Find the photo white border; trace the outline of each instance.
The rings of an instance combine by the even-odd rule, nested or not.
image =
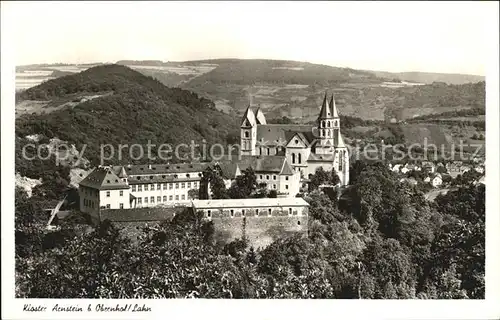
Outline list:
[[[489,17],[484,17],[489,23],[486,33],[489,39],[488,64],[486,79],[487,138],[486,159],[487,208],[486,229],[486,300],[400,300],[396,301],[386,300],[208,300],[204,299],[194,300],[125,300],[61,299],[14,299],[14,135],[15,55],[10,31],[14,17],[8,15],[9,2],[2,2],[1,19],[1,172],[2,176],[1,191],[2,233],[2,319],[139,319],[156,317],[178,319],[204,318],[229,319],[239,318],[246,319],[282,319],[356,318],[369,319],[375,318],[392,319],[465,319],[500,318],[500,308],[497,303],[500,299],[500,266],[498,254],[500,246],[499,165],[499,43],[499,31],[498,2],[482,2],[491,8]],[[50,312],[40,313],[22,312],[25,303],[46,305],[49,309],[57,303],[61,305],[80,305],[85,309],[89,303],[123,304],[136,302],[140,304],[144,303],[153,309],[150,313],[86,313],[54,313]]]

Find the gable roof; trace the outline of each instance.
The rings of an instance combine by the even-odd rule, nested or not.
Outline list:
[[[111,167],[97,167],[84,179],[80,183],[80,185],[95,189],[102,190],[123,189],[127,189],[129,188],[128,184],[118,177],[112,169]]]
[[[118,172],[118,177],[121,178],[126,178],[128,176],[123,166],[120,169],[119,174]]]
[[[280,174],[281,175],[294,175],[294,172],[292,168],[286,159],[285,157],[285,162],[284,160],[282,168]]]
[[[250,167],[256,172],[271,172],[279,174],[282,170],[283,164],[286,160],[286,156],[267,156],[263,157],[259,156],[242,156],[238,163],[238,165],[241,171],[245,170]]]
[[[292,139],[295,134],[299,132],[303,134],[310,142],[314,140],[313,130],[313,126],[309,125],[301,125],[279,124],[268,124],[264,125],[257,125],[257,143],[261,143],[267,146],[275,146],[279,145],[284,146]]]
[[[236,176],[239,170],[238,164],[236,162],[232,161],[217,161],[216,164],[220,169],[222,177],[225,179],[234,179]]]
[[[320,154],[316,154],[312,152],[311,152],[308,159],[306,160],[309,162],[332,162],[334,161],[334,157],[333,155],[325,154],[327,155]]]

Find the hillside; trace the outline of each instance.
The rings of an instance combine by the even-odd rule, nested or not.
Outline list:
[[[443,82],[449,84],[459,84],[474,83],[478,82],[485,81],[485,77],[483,76],[463,74],[432,73],[424,72],[406,72],[394,73],[382,71],[368,71],[374,73],[378,77],[390,79],[396,79],[404,81],[409,81],[418,83],[431,84],[434,82]]]
[[[97,164],[99,157],[101,144],[111,144],[117,149],[119,145],[141,144],[146,153],[148,140],[157,145],[170,144],[172,148],[181,143],[189,144],[193,141],[200,145],[205,138],[208,145],[219,143],[225,144],[227,139],[231,140],[240,132],[237,120],[216,110],[212,101],[200,97],[194,93],[177,88],[168,88],[156,80],[124,66],[114,65],[104,65],[91,68],[85,71],[51,80],[17,94],[17,105],[34,102],[40,104],[38,114],[23,114],[16,119],[16,133],[19,143],[23,143],[25,136],[36,134],[40,134],[48,138],[56,137],[74,143],[79,151],[86,144],[85,157]],[[123,159],[119,161],[116,154],[112,163],[126,163],[131,161],[128,147],[123,152]],[[91,95],[93,99],[81,98]],[[136,162],[148,162],[144,159]],[[151,148],[155,156],[155,148]]]
[[[321,99],[326,91],[335,93],[340,114],[382,121],[411,119],[415,117],[476,108],[484,108],[485,82],[464,83],[485,78],[466,75],[452,75],[412,72],[398,74],[389,72],[365,71],[295,61],[252,59],[214,59],[212,60],[186,61],[182,62],[149,60],[144,61],[126,60],[118,61],[118,64],[124,65],[147,76],[153,77],[166,86],[183,88],[193,92],[214,102],[216,108],[233,117],[240,117],[248,104],[259,105],[264,109],[269,119],[287,117],[296,122],[308,122],[315,119]],[[85,70],[86,66],[49,65],[33,69],[19,68],[16,80],[18,88],[25,88],[56,76],[54,69],[64,73]],[[33,112],[29,107],[21,113],[29,113]],[[447,81],[455,84],[443,83]]]

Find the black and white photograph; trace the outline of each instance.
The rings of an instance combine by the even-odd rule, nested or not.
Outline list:
[[[498,318],[500,230],[499,201],[498,2],[478,1],[474,2],[196,1],[60,1],[2,1],[2,108],[2,210],[2,319],[193,318],[311,319],[359,316],[363,318]]]

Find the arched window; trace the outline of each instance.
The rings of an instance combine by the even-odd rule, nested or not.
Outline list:
[[[336,127],[338,126],[338,122],[336,120],[334,123],[335,128]]]
[[[327,130],[326,132],[326,136],[329,137],[330,135],[330,130]]]
[[[292,153],[292,164],[295,164],[295,153]]]
[[[327,127],[330,127],[330,121],[327,121]]]
[[[299,153],[298,156],[298,162],[300,165],[301,161],[301,153]]]
[[[324,128],[325,126],[325,121],[322,121],[321,123],[321,127]]]
[[[249,138],[249,132],[247,131],[245,131],[245,138]]]

